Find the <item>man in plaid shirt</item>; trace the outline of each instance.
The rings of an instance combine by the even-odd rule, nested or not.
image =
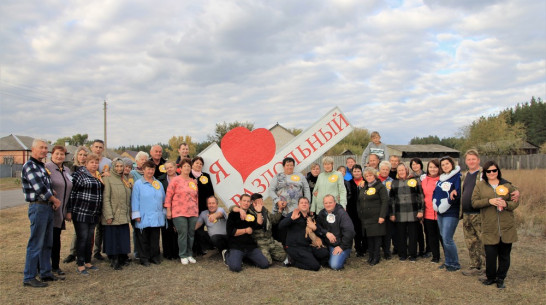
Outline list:
[[[39,139],[35,139],[32,144],[31,153],[31,158],[24,164],[22,172],[22,186],[25,199],[29,204],[28,214],[31,225],[31,232],[27,247],[23,286],[38,287],[47,287],[47,281],[55,281],[60,279],[51,273],[51,253],[53,241],[53,224],[54,210],[58,209],[61,204],[60,200],[55,197],[51,185],[51,179],[42,161],[46,156],[48,152],[48,147],[46,142]],[[38,265],[40,269],[40,281],[36,279]]]

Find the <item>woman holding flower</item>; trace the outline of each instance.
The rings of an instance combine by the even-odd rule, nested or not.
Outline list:
[[[514,192],[515,188],[507,181],[502,178],[501,171],[498,165],[493,161],[487,161],[483,167],[483,180],[476,183],[472,196],[472,207],[481,209],[480,212],[482,223],[482,241],[485,247],[486,265],[486,274],[487,278],[482,284],[489,285],[496,283],[498,288],[505,288],[504,281],[510,265],[510,256],[512,244],[517,241],[517,232],[513,212],[519,205],[517,201],[512,201],[510,193]]]

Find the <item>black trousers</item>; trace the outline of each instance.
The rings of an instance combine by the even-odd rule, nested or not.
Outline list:
[[[178,239],[178,235],[174,228],[174,223],[173,225],[172,219],[168,219],[168,228],[161,227],[161,238],[164,258],[169,259],[178,259],[179,257]]]
[[[442,239],[439,231],[438,222],[435,220],[424,219],[425,230],[426,232],[427,245],[432,253],[433,259],[440,259],[440,246]]]
[[[160,227],[149,227],[142,229],[135,228],[137,239],[138,244],[139,242],[139,255],[141,263],[148,262],[153,259],[159,261],[160,259],[160,249],[159,245],[160,235]]]
[[[388,218],[384,221],[386,221],[386,233],[382,238],[382,246],[384,254],[387,256],[391,254],[391,242],[393,246],[393,251],[397,251],[398,249],[397,243],[398,245],[397,232],[395,222],[393,222],[389,219]]]
[[[60,228],[53,227],[53,240],[51,256],[51,263],[52,269],[59,269],[60,256],[61,244],[61,235],[62,229]]]
[[[420,254],[424,254],[425,252],[425,244],[424,229],[423,225],[419,220],[417,223],[417,233],[418,253]]]
[[[73,222],[77,238],[76,246],[77,256],[77,266],[84,266],[85,263],[90,263],[92,254],[93,246],[93,238],[96,224],[92,223],[79,222],[73,220]]]
[[[383,236],[374,236],[372,237],[367,237],[367,241],[368,247],[369,257],[375,260],[379,261],[380,259],[380,247],[382,244]]]
[[[225,249],[228,249],[228,240],[227,235],[216,234],[216,235],[211,236],[210,239],[213,246],[220,252]]]
[[[353,215],[349,215],[353,223],[354,228],[355,232],[354,241],[355,246],[354,246],[357,253],[364,253],[366,252],[368,247],[367,242],[367,240],[364,235],[361,221],[358,216]]]
[[[417,222],[397,222],[396,225],[398,238],[398,253],[399,257],[403,258],[407,258],[408,253],[410,257],[417,257]]]
[[[330,254],[327,248],[303,247],[288,247],[284,248],[292,261],[295,267],[306,270],[318,271],[323,263],[327,263]]]
[[[486,267],[486,275],[488,279],[499,279],[504,280],[507,274],[508,270],[510,266],[510,256],[512,245],[511,243],[504,243],[500,240],[499,244],[493,245],[485,245]],[[498,261],[498,269],[497,266],[497,259]]]

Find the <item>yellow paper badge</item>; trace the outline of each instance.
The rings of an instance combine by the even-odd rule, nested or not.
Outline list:
[[[104,173],[109,171],[109,166],[108,165],[104,165],[102,172]]]
[[[156,180],[155,179],[152,183],[152,185],[155,189],[159,190],[160,189],[160,185],[158,181]]]
[[[386,187],[389,191],[391,189],[392,181],[388,181],[387,183],[386,181]]]
[[[365,183],[364,184],[364,180],[363,180],[359,182],[358,187],[362,187],[360,188],[364,187]]]
[[[255,218],[253,215],[249,214],[248,213],[245,219],[247,222],[252,222],[256,219]]]
[[[328,179],[331,183],[333,183],[337,182],[338,178],[338,176],[334,174],[335,175],[331,175]]]
[[[159,167],[159,171],[163,173],[167,172],[166,171],[165,166],[164,165],[160,165]]]
[[[508,194],[509,192],[508,188],[502,185],[498,185],[500,186],[497,186],[495,190],[496,194],[500,196],[504,196]]]
[[[293,181],[296,182],[300,181],[300,177],[297,175],[293,175],[289,178]]]
[[[129,180],[128,180],[130,185],[133,186],[134,184],[134,179],[133,178],[129,178]]]
[[[194,189],[192,190],[197,190],[197,185],[194,183],[196,182],[190,181],[188,184],[190,188]]]
[[[376,193],[376,189],[372,187],[368,189],[366,193],[367,195],[371,195],[370,196],[375,194]]]
[[[414,179],[410,179],[409,181],[408,179],[407,185],[411,187],[415,187],[417,185],[417,181]]]
[[[100,180],[102,176],[101,175],[99,171],[96,171],[95,174],[95,178],[99,179]]]
[[[51,175],[51,173],[49,169],[45,168],[46,171],[48,175]]]
[[[203,184],[207,184],[209,181],[207,177],[203,175],[199,178],[199,181]]]

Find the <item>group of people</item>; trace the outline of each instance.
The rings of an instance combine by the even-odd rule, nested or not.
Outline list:
[[[390,259],[397,253],[401,261],[415,261],[418,256],[432,257],[432,262],[440,263],[440,245],[443,246],[445,261],[440,267],[452,272],[461,269],[453,236],[459,220],[463,219],[465,237],[470,253],[471,267],[462,274],[481,275],[485,255],[487,285],[495,283],[502,289],[510,261],[511,244],[517,240],[512,212],[517,206],[519,192],[507,181],[502,178],[499,166],[491,161],[486,163],[482,174],[478,152],[472,149],[464,155],[469,171],[461,176],[460,169],[450,157],[428,161],[426,172],[420,159],[412,159],[409,168],[396,156],[389,156],[379,134],[374,132],[369,146],[364,152],[361,166],[352,158],[347,158],[346,166],[334,171],[334,160],[330,157],[322,158],[323,172],[318,164],[313,164],[307,176],[295,172],[295,159],[285,158],[282,163],[283,170],[274,177],[268,190],[273,202],[272,211],[265,208],[262,194],[242,194],[238,203],[226,211],[220,207],[209,175],[202,171],[205,162],[201,157],[189,158],[187,144],[181,144],[178,149],[180,156],[175,162],[162,158],[162,148],[158,144],[152,147],[149,154],[140,151],[134,160],[118,158],[111,160],[103,156],[104,144],[101,140],[93,141],[90,151],[84,146],[77,148],[72,169],[64,165],[66,147],[53,146],[50,162],[42,163],[48,153],[47,142],[35,139],[32,146],[32,158],[24,165],[22,175],[23,191],[28,202],[31,233],[28,244],[23,284],[32,287],[45,287],[48,281],[64,279],[65,274],[60,268],[60,236],[68,221],[74,224],[75,234],[69,255],[63,262],[77,261],[77,274],[85,276],[98,270],[90,259],[105,260],[101,253],[106,253],[112,269],[119,270],[131,263],[131,226],[134,247],[133,256],[144,266],[161,263],[161,247],[164,259],[179,260],[184,265],[197,263],[196,256],[213,249],[218,250],[229,269],[236,272],[241,271],[244,259],[265,270],[276,260],[288,266],[317,271],[324,265],[336,270],[342,269],[354,246],[357,256],[364,256],[368,251],[368,263],[372,266],[380,263],[382,247],[384,259]]]

